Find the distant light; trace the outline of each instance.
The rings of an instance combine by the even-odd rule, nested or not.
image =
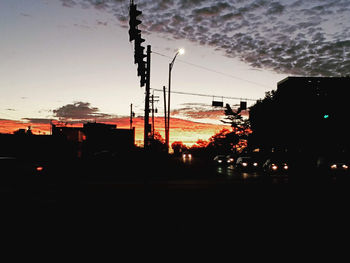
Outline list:
[[[42,166],[38,166],[37,168],[36,166],[36,170],[40,172],[41,171],[43,171],[43,167]]]
[[[186,54],[185,53],[185,49],[181,48],[178,50],[178,51],[180,55]]]
[[[324,119],[328,119],[329,117],[328,113],[327,115],[326,113],[323,117]]]
[[[272,170],[277,170],[278,169],[277,165],[273,164],[272,166]]]
[[[244,162],[241,164],[245,167],[248,166],[248,163]]]
[[[331,169],[337,169],[337,165],[336,164],[332,164],[334,165],[331,165]]]

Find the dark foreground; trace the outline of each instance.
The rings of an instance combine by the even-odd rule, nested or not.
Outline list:
[[[22,202],[30,201],[51,205],[58,204],[66,199],[73,201],[83,202],[90,199],[103,201],[105,195],[110,197],[104,201],[114,201],[113,196],[124,194],[136,196],[140,194],[150,196],[154,193],[180,195],[227,194],[238,197],[245,196],[257,201],[262,198],[267,197],[275,198],[274,194],[281,195],[293,199],[295,194],[329,193],[336,189],[338,193],[346,192],[350,184],[350,173],[328,173],[308,167],[299,167],[285,173],[270,174],[259,170],[240,170],[232,165],[217,165],[206,159],[197,158],[185,159],[178,157],[163,155],[146,155],[141,153],[131,155],[102,155],[84,159],[35,160],[7,159],[2,159],[2,167],[0,193],[11,198],[15,197],[20,199],[23,195],[27,196]]]
[[[333,239],[348,234],[348,202],[350,195],[349,184],[345,178],[333,178],[321,181],[309,171],[299,172],[292,175],[278,177],[273,179],[264,177],[261,173],[253,172],[243,173],[226,166],[221,167],[202,160],[184,161],[180,158],[170,158],[163,156],[148,159],[141,155],[131,159],[122,157],[101,157],[100,159],[55,161],[39,164],[43,169],[29,172],[24,168],[27,164],[7,167],[7,176],[2,172],[1,193],[1,212],[3,235],[14,239],[14,243],[17,248],[19,240],[27,245],[33,243],[32,237],[40,238],[34,245],[53,247],[56,243],[73,246],[89,243],[95,245],[109,238],[133,246],[137,244],[153,249],[160,249],[159,244],[179,249],[185,244],[192,248],[198,240],[209,242],[208,245],[226,240],[249,247],[266,245],[266,240],[274,240],[274,250],[282,245],[279,241],[298,240],[298,246],[308,246],[309,240],[318,240],[325,244],[325,236],[333,235]],[[179,240],[176,246],[170,245],[169,240],[173,242]],[[15,170],[27,171],[22,174],[14,173]]]

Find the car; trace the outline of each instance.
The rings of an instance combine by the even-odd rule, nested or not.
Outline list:
[[[259,163],[256,159],[251,157],[252,156],[240,156],[242,157],[238,157],[235,164],[235,168],[238,170],[251,171],[257,170],[259,167]]]
[[[186,151],[187,152],[183,152],[182,155],[182,160],[185,161],[191,161],[192,159],[192,154],[190,152]]]
[[[16,156],[10,155],[0,155],[1,178],[0,179],[2,181],[17,183],[29,180],[34,180],[33,178],[41,176],[46,174],[47,167],[46,163],[40,161],[25,160]]]
[[[331,171],[346,172],[348,171],[349,167],[349,165],[347,163],[343,162],[333,162],[335,163],[331,163],[329,168],[330,168]]]
[[[227,164],[227,160],[225,155],[219,155],[215,156],[213,160],[214,162],[214,164],[219,165],[225,165]]]
[[[289,166],[289,162],[286,160],[282,159],[268,158],[265,162],[262,167],[264,172],[269,174],[272,175],[286,175],[290,168]]]
[[[226,163],[229,165],[234,164],[235,160],[235,156],[231,155],[227,155],[226,158]]]
[[[344,175],[349,173],[349,169],[350,163],[347,159],[347,158],[336,156],[335,156],[331,158],[319,158],[317,161],[317,167],[320,172],[330,174],[335,176],[340,175]]]

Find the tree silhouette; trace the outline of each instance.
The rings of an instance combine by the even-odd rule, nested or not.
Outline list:
[[[214,154],[227,154],[231,152],[239,141],[239,137],[236,133],[231,131],[228,129],[222,129],[222,130],[214,135],[210,138],[209,137],[209,142],[207,146],[206,149]]]
[[[174,152],[174,154],[179,154],[187,150],[187,146],[183,144],[184,143],[180,141],[176,141],[172,143],[171,146]]]
[[[242,148],[246,147],[247,143],[246,143],[248,136],[251,132],[249,119],[243,119],[242,114],[241,116],[242,112],[241,108],[236,109],[238,110],[233,110],[229,104],[226,104],[225,115],[225,119],[220,121],[226,124],[230,124],[232,128],[232,133],[228,134],[226,139],[229,141],[235,151]]]
[[[152,151],[159,152],[164,152],[166,151],[166,147],[165,140],[161,135],[159,132],[155,131],[154,134],[153,138],[150,139],[150,148]]]
[[[261,148],[270,149],[274,146],[274,140],[277,136],[277,132],[276,121],[277,116],[276,111],[278,106],[278,102],[275,90],[264,93],[265,97],[262,99],[257,101],[257,103],[250,107],[249,121],[253,132],[249,139],[249,144],[253,147]]]

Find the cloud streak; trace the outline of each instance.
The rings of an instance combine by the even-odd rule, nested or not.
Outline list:
[[[192,1],[182,0],[137,0],[138,8],[143,11],[142,28],[144,33],[156,33],[175,39],[186,39],[201,45],[207,45],[223,52],[226,56],[238,58],[254,68],[271,70],[280,73],[295,75],[318,76],[336,76],[349,74],[350,68],[350,2],[346,0],[325,0],[321,1],[281,0],[276,1],[260,0],[214,0],[196,0]],[[128,1],[116,0],[61,0],[63,5],[69,7],[91,7],[114,14],[123,27],[128,27]]]

